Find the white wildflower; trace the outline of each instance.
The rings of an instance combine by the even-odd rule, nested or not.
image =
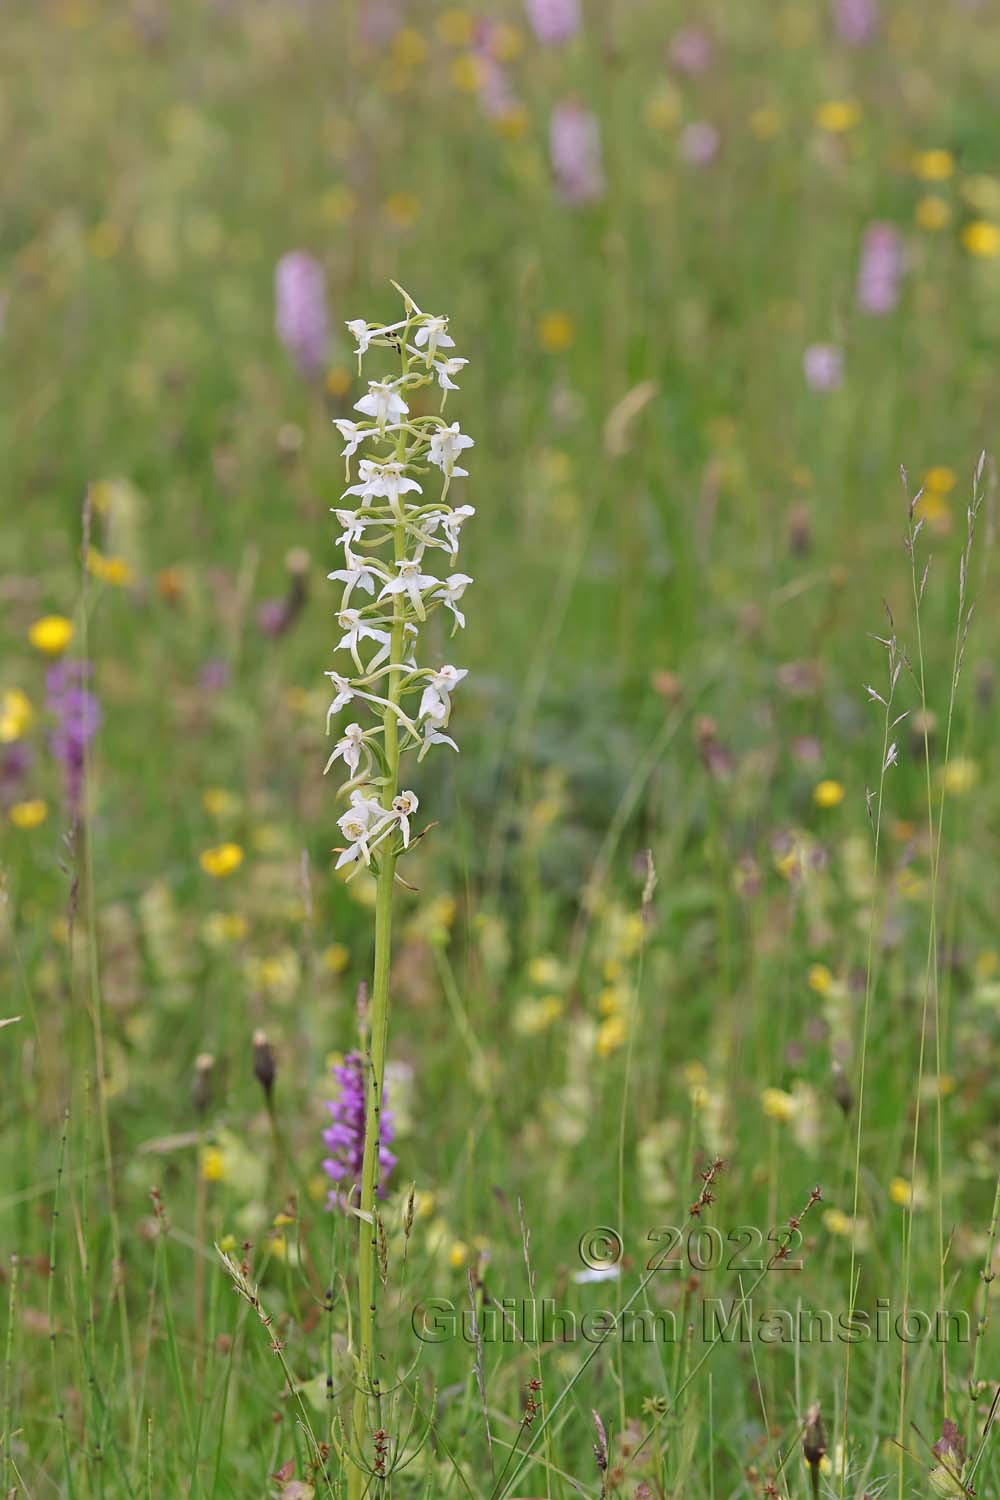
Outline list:
[[[410,831],[409,818],[416,812],[419,806],[419,800],[414,792],[406,790],[398,794],[392,801],[392,810],[396,817],[402,834],[404,848],[409,847]]]
[[[371,381],[369,385],[369,393],[354,404],[354,409],[372,418],[380,430],[384,432],[387,422],[395,418],[408,415],[409,408],[400,395],[394,382]]]
[[[411,559],[402,559],[396,564],[400,575],[385,585],[379,596],[379,602],[388,596],[406,594],[419,618],[424,619],[426,615],[421,592],[438,584],[439,580],[431,575],[421,573],[419,560]]]
[[[466,469],[456,466],[456,460],[462,451],[475,445],[474,440],[459,431],[459,423],[455,422],[448,426],[442,426],[430,436],[430,449],[427,456],[428,462],[440,468],[448,479],[457,476],[466,477],[468,473]]]
[[[422,720],[426,717],[439,718],[442,725],[447,725],[451,709],[450,694],[467,675],[467,669],[459,669],[449,664],[445,664],[436,672],[432,673],[422,695],[418,716]]]
[[[448,317],[429,317],[415,333],[414,342],[417,348],[424,350],[428,366],[434,361],[438,348],[455,348],[454,340],[447,335]]]
[[[324,768],[324,775],[338,759],[342,758],[352,778],[357,775],[364,743],[364,733],[360,724],[355,722],[347,725],[342,739],[338,741]]]
[[[468,360],[461,358],[449,358],[444,360],[434,360],[433,367],[437,374],[438,383],[444,391],[460,389],[450,377],[458,374],[463,367],[468,364]]]
[[[333,692],[327,715],[328,733],[336,716],[350,706],[356,717],[337,734],[325,769],[343,763],[350,805],[337,821],[346,846],[338,854],[337,867],[370,865],[376,856],[390,865],[401,848],[410,848],[419,798],[409,789],[400,790],[401,758],[412,751],[419,763],[433,745],[460,749],[448,731],[454,690],[468,673],[448,663],[432,670],[419,662],[420,626],[438,607],[452,615],[452,634],[466,623],[461,603],[472,578],[455,567],[464,523],[476,513],[471,505],[450,506],[447,493],[452,479],[468,476],[462,461],[474,440],[439,417],[410,417],[410,395],[441,389],[441,408],[468,361],[455,355],[447,317],[426,315],[404,291],[405,319],[389,324],[348,321],[359,359],[377,347],[396,356],[395,374],[368,382],[368,392],[354,404],[362,419],[335,418],[347,471],[343,501],[355,500],[356,508],[333,507],[345,560],[327,576],[344,588],[336,618],[341,631],[335,650],[350,653],[355,676],[329,671]],[[443,579],[426,570],[425,552],[439,548],[452,560],[453,570]]]
[[[456,573],[448,576],[441,587],[440,591],[436,596],[452,614],[456,623],[452,630],[465,627],[465,615],[457,606],[464,594],[466,587],[474,581],[471,576],[461,573]]]

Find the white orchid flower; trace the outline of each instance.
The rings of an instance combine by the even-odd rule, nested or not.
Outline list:
[[[444,391],[460,389],[450,378],[454,375],[458,374],[463,367],[469,363],[467,359],[454,357],[443,360],[437,360],[433,361],[433,367],[436,372],[439,385]]]
[[[378,603],[388,596],[403,594],[407,596],[417,615],[422,620],[427,616],[421,596],[422,591],[436,586],[440,581],[436,577],[421,573],[419,560],[403,559],[397,563],[399,574],[397,578],[386,583],[378,597]]]
[[[463,595],[467,586],[474,581],[471,576],[461,573],[456,573],[448,576],[441,587],[441,592],[435,596],[453,615],[455,622],[453,630],[465,627],[465,615],[457,606]]]
[[[335,649],[350,651],[359,672],[372,671],[388,657],[391,645],[391,637],[386,631],[378,629],[366,623],[357,609],[347,608],[341,610],[337,617],[338,623],[345,632]],[[377,643],[381,648],[365,667],[361,663],[358,649],[360,641],[369,639]]]
[[[419,806],[419,800],[413,791],[403,790],[392,801],[391,808],[397,819],[402,835],[404,848],[409,847],[410,833],[410,826],[409,819],[417,810]]]
[[[364,732],[361,725],[355,722],[347,725],[342,739],[338,741],[324,768],[325,775],[331,767],[339,758],[343,760],[352,778],[357,775],[364,744]]]
[[[399,393],[396,382],[370,381],[368,394],[355,403],[354,409],[372,418],[380,431],[384,431],[387,423],[395,418],[408,415],[409,408]]]
[[[442,726],[447,724],[451,709],[450,694],[467,675],[467,669],[459,669],[449,664],[445,664],[438,671],[431,674],[430,680],[424,689],[417,717],[422,720],[426,717],[439,718]]]
[[[456,460],[462,451],[475,445],[474,440],[459,431],[459,423],[455,422],[448,426],[443,426],[431,434],[428,462],[440,468],[447,478],[457,477],[467,477],[468,473],[466,469],[456,466]]]
[[[455,348],[454,340],[447,333],[448,317],[428,317],[414,335],[414,342],[418,349],[425,350],[425,357],[429,367],[434,361],[438,348]]]

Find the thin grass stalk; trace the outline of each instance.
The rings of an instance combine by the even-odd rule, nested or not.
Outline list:
[[[898,673],[894,630],[890,616],[890,634],[887,646],[889,661],[888,693],[884,700],[883,736],[878,785],[874,800],[872,886],[867,941],[861,1043],[859,1060],[852,1205],[852,1225],[849,1273],[848,1315],[853,1320],[857,1290],[857,1222],[860,1193],[861,1147],[867,1067],[867,1051],[872,1002],[874,941],[878,904],[878,876],[885,783],[890,749],[891,709]],[[842,1456],[839,1491],[840,1500],[844,1500],[847,1475],[847,1442],[848,1438],[851,1344],[848,1340],[845,1353],[841,1442]]]

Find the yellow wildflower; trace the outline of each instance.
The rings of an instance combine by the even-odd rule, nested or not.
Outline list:
[[[844,800],[845,790],[840,782],[830,779],[824,779],[817,784],[813,793],[813,799],[818,808],[829,809],[836,807]]]
[[[18,688],[5,690],[0,701],[0,743],[11,743],[21,738],[29,727],[34,717],[34,710],[26,694]]]
[[[334,974],[340,974],[347,968],[350,961],[350,951],[343,943],[335,942],[325,949],[322,956],[322,963],[327,970]]]
[[[957,757],[950,760],[940,773],[945,790],[954,795],[964,795],[975,787],[979,779],[979,768],[976,762],[966,757]]]
[[[233,815],[237,808],[237,800],[233,794],[224,788],[210,787],[204,790],[202,794],[202,804],[205,811],[212,817],[222,818]]]
[[[823,1224],[831,1234],[845,1237],[850,1235],[853,1227],[853,1222],[850,1216],[842,1210],[835,1208],[830,1208],[823,1215]]]
[[[389,196],[385,201],[383,208],[386,216],[392,224],[399,228],[409,228],[415,223],[419,215],[420,207],[420,200],[415,194],[405,191],[400,191]]]
[[[830,970],[826,965],[819,963],[812,964],[808,971],[807,981],[810,989],[819,994],[827,994],[831,989],[833,982],[833,976]]]
[[[8,816],[11,823],[14,827],[24,830],[34,829],[44,822],[48,814],[48,807],[44,800],[37,798],[14,803],[9,809]]]
[[[235,872],[243,864],[244,852],[241,846],[233,842],[227,842],[205,850],[199,856],[199,862],[203,871],[216,879],[223,879]]]
[[[483,79],[483,65],[481,60],[475,53],[469,52],[454,59],[450,71],[452,83],[460,92],[475,93],[480,89]]]
[[[90,574],[113,586],[126,587],[134,581],[134,574],[132,568],[124,558],[117,556],[106,556],[94,547],[90,547],[87,556],[87,567]]]
[[[620,989],[612,986],[608,986],[602,990],[598,998],[598,1012],[604,1016],[611,1016],[619,1014],[628,1008],[628,995]]]
[[[72,640],[74,629],[72,622],[65,617],[58,615],[48,615],[40,618],[33,623],[29,631],[29,641],[34,648],[47,655],[59,655],[66,649]]]
[[[223,1152],[215,1146],[206,1146],[201,1152],[201,1175],[204,1181],[212,1183],[224,1181],[227,1175],[225,1158]]]
[[[669,130],[679,123],[682,112],[682,102],[678,91],[669,84],[660,87],[647,101],[645,112],[646,121],[649,127],[656,130]]]
[[[954,157],[950,151],[940,148],[934,148],[915,153],[912,162],[914,174],[922,180],[930,182],[944,181],[952,176],[955,168]]]
[[[358,203],[357,196],[352,189],[343,184],[339,184],[325,192],[319,202],[320,215],[329,223],[339,225],[349,221],[357,211]],[[349,377],[345,388],[332,391],[333,395],[344,395],[349,387],[351,382]]]
[[[211,947],[220,948],[231,942],[242,941],[247,935],[249,926],[246,918],[241,913],[211,912],[205,919],[202,925],[202,937]]]
[[[919,227],[930,232],[940,231],[948,226],[952,217],[951,205],[944,199],[936,195],[925,195],[917,202],[914,213],[915,221]]]
[[[350,372],[343,366],[335,366],[328,371],[325,382],[327,393],[334,398],[344,397],[350,390],[353,383],[353,378]]]
[[[538,326],[539,341],[546,352],[564,352],[572,346],[575,335],[574,324],[568,313],[561,311],[552,311],[543,315]]]
[[[535,1036],[549,1028],[563,1014],[563,999],[557,995],[549,995],[537,1000],[525,999],[516,1006],[513,1017],[514,1029],[522,1036]]]
[[[428,44],[420,32],[411,27],[403,27],[396,33],[392,43],[392,61],[402,67],[415,68],[425,61],[428,53]]]
[[[782,1089],[770,1087],[763,1090],[761,1094],[761,1105],[765,1116],[785,1123],[792,1118],[796,1111],[796,1100],[791,1094]]]
[[[609,1017],[598,1027],[595,1044],[595,1049],[600,1057],[606,1057],[622,1046],[626,1038],[626,1022],[624,1016],[619,1013]]]
[[[827,101],[820,106],[816,114],[816,121],[820,128],[830,133],[839,134],[853,129],[862,119],[862,109],[859,101],[848,99]]]
[[[975,973],[978,980],[987,980],[993,978],[1000,968],[1000,956],[995,949],[985,949],[978,954],[975,961]]]
[[[927,470],[923,479],[923,487],[925,491],[931,491],[938,494],[948,494],[954,487],[957,481],[957,477],[952,469],[943,465],[936,465]]]
[[[469,1255],[469,1248],[466,1243],[460,1240],[454,1240],[450,1246],[448,1252],[448,1261],[450,1266],[455,1269],[459,1269],[465,1265]]]
[[[530,122],[530,115],[526,106],[518,101],[510,101],[493,116],[493,126],[504,139],[512,141],[521,139],[527,132]]]
[[[967,224],[962,231],[962,242],[966,250],[973,256],[985,258],[992,258],[1000,256],[1000,226],[985,220],[976,220]]]
[[[528,974],[532,983],[549,988],[560,988],[564,982],[564,975],[563,968],[559,961],[552,955],[538,955],[530,960],[528,967]]]
[[[897,1206],[908,1207],[913,1203],[914,1196],[911,1183],[906,1179],[898,1176],[891,1179],[888,1190],[890,1201]]]

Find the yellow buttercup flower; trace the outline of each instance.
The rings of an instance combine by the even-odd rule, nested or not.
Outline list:
[[[850,1216],[840,1209],[832,1208],[823,1213],[823,1224],[831,1234],[845,1237],[850,1235],[853,1227],[853,1222]]]
[[[48,807],[43,799],[31,799],[14,803],[10,808],[8,814],[9,820],[14,827],[24,830],[29,830],[37,827],[44,822],[48,814]]]
[[[819,963],[812,964],[808,971],[807,981],[810,989],[819,994],[827,994],[831,989],[833,982],[833,976],[830,970],[826,965]]]
[[[448,1252],[448,1261],[450,1266],[455,1269],[459,1269],[466,1264],[469,1254],[469,1248],[462,1240],[456,1240],[450,1246]]]
[[[763,1090],[760,1097],[763,1111],[766,1117],[782,1122],[786,1122],[792,1118],[796,1111],[797,1106],[795,1098],[785,1090],[771,1087]]]
[[[931,182],[944,181],[954,175],[955,163],[952,153],[946,149],[936,148],[915,153],[912,162],[914,174],[922,180]]]
[[[217,879],[225,878],[236,871],[243,862],[244,852],[241,846],[233,842],[228,842],[205,850],[200,855],[199,862],[204,872]]]
[[[952,213],[950,204],[944,199],[935,195],[926,195],[919,200],[916,206],[914,215],[916,223],[920,228],[932,232],[939,231],[947,227],[951,221]]]
[[[5,691],[0,699],[0,743],[11,743],[21,738],[30,726],[34,718],[34,712],[31,702],[22,690],[16,688]]]
[[[211,1183],[224,1181],[227,1175],[224,1155],[221,1150],[213,1146],[206,1146],[201,1153],[201,1176],[204,1181]]]
[[[574,342],[575,332],[572,318],[564,311],[552,311],[543,315],[539,323],[539,340],[543,349],[549,352],[564,352],[570,348]]]
[[[985,220],[976,220],[967,224],[962,231],[962,244],[971,255],[982,258],[994,258],[1000,255],[1000,226]]]
[[[33,623],[29,630],[29,641],[34,648],[47,655],[57,655],[65,651],[73,638],[74,628],[72,622],[64,616],[56,615],[48,615],[40,618]]]
[[[834,134],[844,133],[854,128],[862,119],[862,108],[858,101],[849,99],[827,101],[820,106],[816,114],[816,120],[821,129]]]
[[[957,481],[954,471],[946,466],[940,465],[931,467],[924,475],[923,484],[924,491],[932,491],[939,494],[947,494],[953,489]]]
[[[913,1192],[911,1183],[906,1179],[897,1176],[890,1181],[888,1191],[891,1202],[897,1206],[908,1207],[913,1203]]]
[[[824,779],[815,786],[813,793],[814,802],[819,808],[828,809],[836,807],[844,800],[845,790],[841,783],[832,779]]]

